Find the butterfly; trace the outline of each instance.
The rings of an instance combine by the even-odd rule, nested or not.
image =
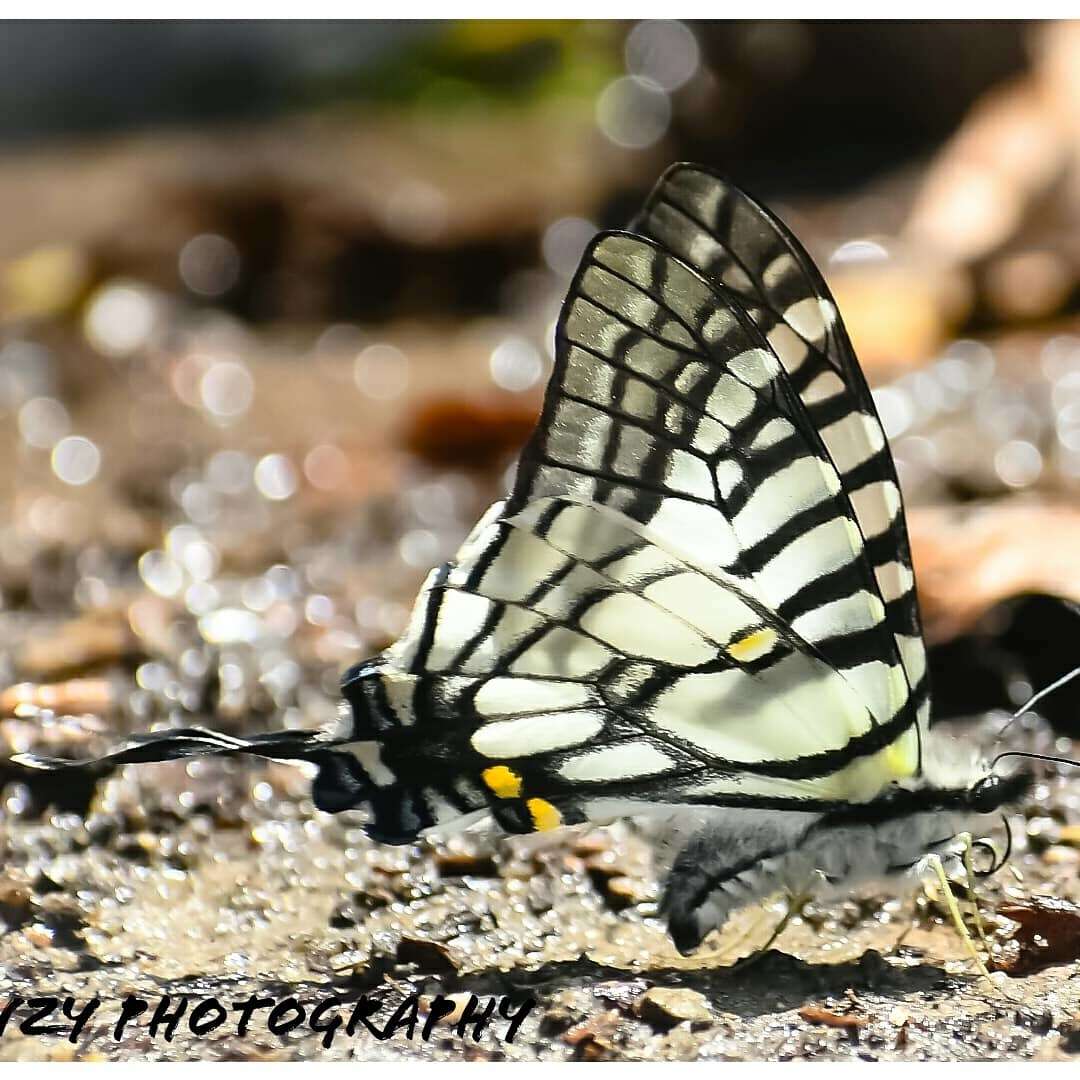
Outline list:
[[[344,676],[345,733],[281,732],[244,739],[196,727],[136,738],[99,761],[121,764],[224,751],[316,763],[312,798],[322,811],[367,807],[372,838],[406,844],[427,831],[489,818],[512,834],[646,814],[682,822],[684,841],[668,872],[662,905],[675,946],[688,953],[735,911],[783,889],[795,895],[820,880],[837,886],[905,870],[950,846],[972,821],[1021,796],[1031,775],[999,776],[968,747],[930,727],[930,690],[900,489],[881,424],[832,295],[802,245],[767,208],[707,169],[681,163],[667,170],[628,230],[601,233],[587,246],[557,322],[555,362],[537,429],[522,452],[510,493],[482,516],[453,559],[429,573],[401,640]]]

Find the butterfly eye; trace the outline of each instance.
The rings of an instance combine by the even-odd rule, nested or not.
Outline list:
[[[989,813],[999,808],[1002,802],[1001,783],[1001,777],[991,774],[981,779],[974,784],[969,791],[969,804],[972,810],[979,813]]]

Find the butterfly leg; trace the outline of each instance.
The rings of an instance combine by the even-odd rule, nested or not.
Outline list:
[[[978,971],[996,991],[999,989],[993,981],[963,920],[962,914],[952,892],[950,883],[939,855],[932,854],[926,857],[926,864],[933,872],[943,893],[943,899],[951,919]]]
[[[963,846],[962,857],[965,874],[965,885],[967,896],[973,910],[973,919],[977,935],[989,957],[991,951],[991,946],[986,933],[974,887],[975,875],[972,856],[973,846],[973,838],[969,832],[960,833],[957,838]]]

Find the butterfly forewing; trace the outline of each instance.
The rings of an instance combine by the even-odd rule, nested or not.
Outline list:
[[[568,300],[557,338],[558,361],[536,437],[523,456],[512,506],[550,493],[602,504],[638,521],[652,540],[707,570],[721,571],[770,609],[857,689],[879,722],[888,722],[909,705],[896,644],[885,626],[883,606],[835,470],[772,350],[735,304],[689,268],[655,245],[626,234],[608,234],[590,248]]]
[[[673,167],[657,184],[634,228],[664,245],[715,283],[735,294],[775,349],[835,465],[866,545],[890,628],[896,636],[908,680],[923,724],[929,719],[929,691],[908,541],[895,470],[869,391],[828,288],[802,246],[768,210],[720,178],[699,168],[682,165]]]

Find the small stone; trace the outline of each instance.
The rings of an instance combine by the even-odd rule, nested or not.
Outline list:
[[[620,910],[650,898],[651,894],[644,882],[634,876],[635,867],[628,865],[627,861],[617,857],[614,851],[591,855],[584,860],[586,870],[595,887],[605,898],[612,909]]]
[[[467,991],[436,996],[445,1003],[453,1005],[453,1011],[440,1016],[440,1022],[448,1026],[456,1025],[462,1018],[469,1002],[475,996]],[[430,996],[425,996],[420,999],[420,1011],[426,1015],[430,1013],[433,1004],[438,998]]]
[[[494,858],[489,854],[456,851],[452,852],[437,852],[433,860],[442,877],[476,876],[481,877],[497,877],[498,873]]]
[[[48,927],[38,923],[26,927],[24,931],[25,936],[28,942],[36,948],[40,949],[52,947],[54,945],[52,932]]]
[[[638,904],[650,899],[652,895],[645,883],[639,879],[626,875],[620,875],[607,880],[606,889],[610,906],[617,910]]]
[[[614,1038],[623,1018],[618,1011],[613,1009],[590,1018],[565,1032],[562,1040],[574,1048],[574,1059],[591,1061],[608,1060],[617,1056],[617,1048]]]
[[[1053,1014],[1049,1009],[1031,1008],[1020,1008],[1015,1015],[1016,1024],[1030,1029],[1037,1034],[1045,1034],[1050,1031],[1054,1023]]]
[[[664,1030],[683,1022],[700,1023],[712,1023],[713,1015],[706,998],[699,992],[687,989],[654,987],[641,996],[637,1004],[637,1013],[645,1021],[657,1029]]]
[[[635,979],[628,981],[612,981],[596,984],[591,989],[592,994],[597,998],[623,1008],[631,1009],[634,1005],[649,988],[648,983],[641,979]]]
[[[403,937],[398,944],[395,955],[396,962],[401,965],[414,965],[419,971],[434,973],[456,973],[457,968],[448,949],[440,943],[419,938]]]
[[[0,917],[9,930],[18,928],[26,924],[32,918],[32,893],[28,884],[8,877],[0,880]]]
[[[1080,1013],[1070,1019],[1063,1021],[1059,1028],[1061,1036],[1060,1043],[1061,1048],[1069,1053],[1080,1053]]]
[[[594,830],[576,839],[572,847],[574,853],[583,857],[600,854],[609,850],[612,846],[612,839],[610,833],[598,830]]]

